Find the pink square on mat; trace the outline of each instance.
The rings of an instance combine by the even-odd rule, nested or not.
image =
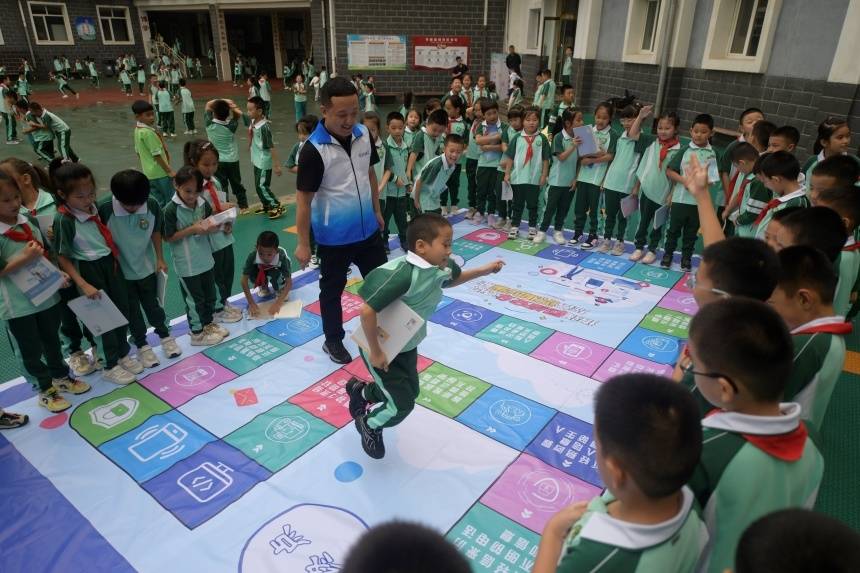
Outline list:
[[[664,376],[670,376],[673,369],[673,365],[660,364],[620,351],[616,351],[598,368],[593,377],[594,379],[602,382],[619,375],[630,373],[646,373]]]
[[[348,409],[349,399],[345,389],[345,384],[351,377],[350,373],[340,369],[298,394],[292,397],[287,401],[300,407],[313,415],[334,426],[339,428],[344,426],[352,420]]]
[[[687,283],[689,278],[690,273],[685,273],[681,279],[671,288],[674,290],[686,293],[692,293],[691,289],[687,287]]]
[[[476,242],[497,246],[506,241],[508,237],[506,233],[491,229],[480,229],[463,236],[462,238]]]
[[[352,375],[361,380],[368,381],[372,378],[361,356],[358,356],[343,368]],[[419,354],[417,360],[417,370],[419,373],[425,370],[434,363],[434,361]]]
[[[566,369],[589,377],[611,353],[612,349],[575,337],[560,332],[556,332],[536,349],[531,356]]]
[[[482,503],[537,533],[541,533],[548,520],[563,507],[579,501],[587,501],[600,494],[601,489],[562,472],[527,454],[522,454],[515,462],[511,464],[481,499]]]
[[[172,406],[179,407],[193,398],[237,377],[235,373],[213,361],[202,353],[199,353],[188,357],[165,369],[146,376],[139,383]]]
[[[692,316],[697,312],[698,307],[692,293],[676,290],[670,290],[661,301],[658,306],[666,309],[678,311]]]
[[[350,292],[344,291],[341,296],[342,312],[342,320],[344,323],[359,315],[364,301],[362,298]],[[318,300],[304,307],[306,310],[317,315],[321,315],[320,304]]]

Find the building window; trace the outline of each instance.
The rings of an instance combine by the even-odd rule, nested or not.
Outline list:
[[[731,55],[748,56],[755,57],[758,48],[767,7],[767,0],[741,0],[737,6],[731,45],[729,51]]]
[[[657,64],[657,55],[660,51],[665,26],[663,24],[666,17],[666,3],[661,0],[631,0],[628,4],[628,10],[622,58],[624,62],[647,64]]]
[[[2,29],[0,29],[0,45],[4,45],[4,42],[2,33]]]
[[[527,47],[530,49],[538,49],[540,40],[541,12],[541,8],[529,9],[528,16],[527,41]]]
[[[131,28],[130,17],[128,8],[123,6],[110,6],[96,5],[97,13],[103,41],[104,45],[123,44],[134,44]]]
[[[31,21],[35,36],[36,44],[43,45],[74,45],[73,37],[65,4],[50,2],[39,2],[29,1],[28,5]]]
[[[641,51],[650,53],[654,52],[655,43],[657,32],[658,17],[661,1],[659,0],[648,0],[646,9],[644,26],[641,45]]]
[[[702,64],[702,68],[755,73],[762,73],[766,71],[782,0],[714,0]]]

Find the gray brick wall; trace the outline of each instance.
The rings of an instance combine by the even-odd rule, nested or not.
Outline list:
[[[107,59],[114,60],[123,53],[134,53],[139,62],[144,59],[144,50],[141,43],[140,28],[137,12],[131,0],[112,0],[105,4],[130,6],[131,26],[135,41],[134,45],[105,46],[102,42],[101,32],[98,26],[96,4],[102,3],[95,0],[66,0],[65,3],[74,40],[74,45],[50,46],[40,46],[35,43],[27,5],[24,2],[24,13],[33,47],[37,77],[45,80],[48,71],[53,69],[51,63],[54,56],[63,54],[73,63],[76,58],[94,57],[101,70],[102,61]],[[2,0],[0,4],[0,25],[5,43],[0,49],[0,62],[11,72],[18,72],[21,58],[30,59],[26,36],[22,25],[18,3],[12,0]],[[78,38],[74,29],[75,17],[88,16],[96,19],[97,32],[95,40],[85,41]]]

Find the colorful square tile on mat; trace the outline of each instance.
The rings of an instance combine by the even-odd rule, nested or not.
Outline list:
[[[518,524],[480,503],[476,503],[457,523],[447,534],[446,538],[467,558],[474,573],[527,573],[533,567],[541,536]]]
[[[353,420],[348,409],[349,398],[345,389],[346,382],[351,379],[354,375],[341,368],[300,393],[289,398],[289,402],[298,406],[317,417],[336,427],[340,428]]]
[[[639,326],[661,333],[667,334],[681,338],[687,338],[691,317],[686,314],[658,307],[654,307],[643,319]]]
[[[368,383],[372,378],[362,357],[359,355],[343,368],[353,376]],[[417,360],[417,372],[421,372],[431,365],[433,361],[419,354]]]
[[[630,373],[641,373],[652,374],[662,376],[670,376],[673,370],[672,364],[660,364],[635,356],[619,351],[614,351],[610,357],[604,361],[591,378],[599,381],[604,382],[613,377]]]
[[[673,290],[675,290],[686,293],[692,293],[692,290],[687,286],[689,279],[691,273],[685,273],[679,281],[673,286]]]
[[[603,346],[592,342],[562,333],[556,332],[551,336],[533,352],[530,356],[574,372],[590,377],[600,365],[611,353],[612,349]]]
[[[453,241],[452,246],[452,254],[458,255],[467,261],[493,248],[493,245],[479,242],[472,241],[462,238],[460,238]]]
[[[136,382],[129,385],[118,388],[106,394],[90,399],[76,407],[71,416],[70,425],[85,439],[96,447],[137,427],[151,416],[164,413],[171,409],[169,405],[155,396]]]
[[[281,319],[273,320],[258,328],[258,330],[280,341],[293,347],[296,347],[306,343],[322,335],[322,320],[320,316],[304,310],[299,318],[291,319]]]
[[[625,277],[640,281],[648,282],[655,285],[668,288],[672,287],[683,277],[683,273],[676,271],[664,269],[658,267],[636,263],[629,270],[624,273]]]
[[[348,280],[344,290],[353,294],[358,295],[358,291],[363,283],[363,279],[354,276]]]
[[[290,351],[292,347],[257,331],[253,330],[247,333],[203,350],[205,355],[239,375],[243,375],[268,362]]]
[[[345,323],[361,313],[361,308],[364,303],[363,299],[359,296],[348,291],[344,291],[341,296],[342,312],[342,320]],[[316,315],[321,315],[320,304],[318,300],[308,305],[304,309]]]
[[[577,265],[583,260],[591,255],[591,253],[575,248],[562,245],[551,245],[536,253],[536,256],[544,259],[557,261],[573,265]]]
[[[479,332],[475,336],[480,339],[501,345],[522,353],[527,354],[536,348],[554,332],[552,330],[517,318],[502,316]]]
[[[420,392],[417,403],[452,418],[456,417],[462,412],[490,387],[488,383],[440,364],[435,363],[419,374]]]
[[[680,352],[681,346],[681,340],[675,337],[639,327],[636,327],[618,347],[618,350],[655,362],[663,364],[674,364]]]
[[[526,452],[532,454],[546,463],[566,473],[577,477],[593,485],[603,487],[602,481],[598,473],[596,461],[596,446],[593,436],[593,426],[583,421],[563,413],[558,413],[528,447]]]
[[[222,384],[230,381],[238,377],[236,373],[212,360],[203,353],[198,353],[185,358],[163,370],[150,374],[141,380],[139,383],[174,407],[181,406],[196,396],[205,393]]]
[[[673,289],[668,291],[659,304],[660,307],[680,312],[689,315],[693,315],[698,311],[698,307],[694,297],[692,294]]]
[[[507,241],[507,233],[497,230],[487,228],[474,231],[460,238],[493,246],[497,246]]]
[[[501,317],[499,313],[460,301],[456,301],[436,311],[429,320],[438,324],[452,328],[456,330],[473,336],[494,321]]]
[[[531,240],[524,237],[507,241],[499,245],[499,247],[510,251],[526,254],[535,255],[544,249],[546,245],[540,244],[536,244]]]
[[[563,508],[573,503],[590,500],[601,493],[601,488],[564,473],[527,454],[522,454],[515,462],[511,464],[479,501],[485,505],[537,533],[541,533],[549,519]]]
[[[440,301],[437,305],[436,309],[437,311],[441,309],[455,301],[453,298],[446,296],[443,295]]]
[[[593,253],[590,256],[582,260],[579,265],[586,268],[616,275],[623,275],[635,264],[623,258]]]
[[[555,410],[498,387],[492,387],[468,407],[456,420],[498,441],[518,450],[524,449],[533,438],[555,414]]]

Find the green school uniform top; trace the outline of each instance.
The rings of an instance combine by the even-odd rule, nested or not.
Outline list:
[[[681,490],[683,502],[677,514],[668,520],[652,525],[642,525],[620,520],[609,514],[608,507],[616,499],[608,489],[590,501],[586,512],[573,526],[565,542],[556,572],[561,573],[685,573],[692,572],[708,538],[707,530],[694,505],[695,499],[691,490],[685,487]]]
[[[387,149],[386,148],[384,142],[380,137],[372,141],[376,149],[379,160],[372,166],[377,179],[377,184],[381,181],[385,170],[386,154]]]
[[[141,67],[137,69],[136,76],[137,83],[141,84],[145,83],[146,79],[146,75],[145,70]]]
[[[736,226],[736,235],[743,237],[751,237],[755,236],[756,229],[754,223],[763,209],[767,206],[768,202],[773,198],[773,193],[765,187],[763,183],[751,174],[750,182],[744,192],[735,222]]]
[[[259,93],[261,98],[265,101],[270,102],[272,93],[271,88],[271,84],[267,80],[259,82]]]
[[[552,110],[555,106],[555,100],[556,84],[553,80],[549,79],[541,85],[543,92],[543,98],[541,104],[541,108],[544,110]]]
[[[158,112],[158,100],[157,95],[159,90],[158,85],[150,84],[149,88],[150,98],[150,102],[154,107],[156,112]]]
[[[298,155],[304,143],[305,142],[299,141],[294,144],[286,161],[285,160],[285,165],[289,170],[297,166]]]
[[[39,123],[47,127],[51,133],[59,135],[70,130],[69,126],[57,115],[43,108],[43,112],[39,119]]]
[[[822,317],[791,330],[794,346],[794,364],[791,377],[785,389],[784,400],[800,403],[802,418],[811,424],[813,428],[820,431],[834,388],[843,368],[846,349],[844,336],[852,331],[850,323],[845,323],[842,316]]]
[[[480,124],[480,121],[474,121],[471,125],[468,131],[468,139],[465,154],[467,160],[478,160],[481,154],[480,148],[475,141],[475,133]]]
[[[293,87],[294,95],[294,102],[307,102],[307,96],[306,92],[300,92],[300,86],[305,85],[298,82],[296,82]]]
[[[135,212],[129,212],[110,194],[101,200],[98,208],[100,216],[110,230],[119,251],[119,265],[126,280],[141,280],[156,272],[156,257],[151,235],[155,232],[161,232],[162,216],[161,209],[156,200],[151,197]]]
[[[447,182],[456,165],[454,164],[449,164],[445,155],[443,154],[428,161],[422,168],[415,180],[416,184],[420,179],[421,183],[420,203],[422,211],[434,210],[441,208],[440,198],[441,194],[447,187]]]
[[[131,83],[131,79],[127,71],[127,70],[124,69],[120,71],[120,81],[125,85],[130,85]]]
[[[236,61],[238,62],[235,62],[233,68],[233,72],[234,78],[241,76],[242,72],[242,66],[241,62]]]
[[[642,151],[642,147],[638,140],[630,139],[626,130],[617,140],[614,157],[607,170],[603,185],[605,189],[626,194],[630,193],[635,182],[635,177]]]
[[[180,88],[181,107],[181,111],[183,114],[188,113],[193,113],[195,110],[194,104],[191,92],[187,87]]]
[[[272,163],[271,150],[273,146],[273,139],[270,125],[268,119],[263,119],[253,124],[252,128],[251,160],[253,165],[259,169],[264,170],[272,169]]]
[[[558,156],[575,145],[573,134],[569,133],[563,128],[553,139],[552,148],[553,161],[549,171],[548,184],[554,187],[571,187],[576,178],[577,170],[578,155],[577,151],[572,152],[565,160],[560,160]]]
[[[87,66],[88,68],[90,77],[97,77],[98,73],[94,62],[88,62]]]
[[[765,514],[788,507],[803,507],[811,509],[814,504],[823,473],[824,465],[822,455],[807,433],[801,419],[800,405],[788,402],[780,404],[781,416],[758,416],[720,410],[703,419],[703,449],[701,459],[689,484],[704,512],[704,517],[711,537],[700,562],[700,570],[712,573],[720,573],[734,565],[737,544],[746,527]]]
[[[454,133],[461,136],[468,143],[469,126],[465,121],[463,117],[459,117],[453,120],[448,119],[447,133]],[[465,154],[461,154],[459,161],[459,164],[465,164],[466,159]]]
[[[368,112],[376,112],[377,110],[375,95],[373,93],[369,93],[366,95],[364,109],[363,111]]]
[[[24,97],[28,96],[31,92],[30,83],[25,79],[19,79],[16,83],[16,89],[19,97]]]
[[[57,211],[57,206],[53,196],[48,192],[40,188],[38,189],[36,202],[33,208],[29,209],[22,204],[20,208],[19,212],[25,215],[28,215],[34,219],[38,216],[49,215],[54,216]],[[40,229],[44,236],[47,229],[43,229],[40,224]]]
[[[203,188],[204,190],[202,196],[212,209],[213,213],[217,213],[213,194],[217,196],[219,203],[224,204],[227,200],[227,196],[216,176],[209,179],[204,179]],[[208,235],[211,247],[213,253],[234,244],[234,237],[232,233],[216,232]]]
[[[151,180],[168,177],[169,173],[155,160],[155,157],[160,156],[169,164],[169,155],[163,141],[157,132],[151,126],[138,122],[136,125],[134,133],[134,142],[135,150],[140,160],[142,172]]]
[[[391,171],[391,176],[385,190],[385,198],[397,198],[405,196],[410,184],[406,175],[406,170],[409,153],[409,149],[404,137],[399,145],[395,141],[392,136],[389,135],[386,140],[385,166],[384,167],[386,171]],[[407,185],[401,186],[397,186],[396,181],[398,177]]]
[[[600,186],[603,182],[605,176],[609,166],[606,161],[601,163],[581,166],[579,173],[579,181],[588,183]],[[608,126],[602,130],[598,130],[592,124],[591,128],[598,145],[598,149],[611,154],[615,153],[617,144],[618,134]]]
[[[755,228],[754,237],[758,239],[764,239],[766,229],[775,213],[787,208],[794,207],[809,207],[810,203],[806,193],[806,189],[801,187],[795,191],[778,198],[779,203],[767,211],[762,219]]]
[[[442,290],[461,275],[461,268],[450,258],[444,269],[431,264],[421,257],[410,251],[405,255],[392,260],[370,272],[366,277],[359,290],[359,294],[370,308],[378,313],[399,298],[425,321],[417,333],[406,344],[400,353],[414,350],[426,335],[426,319],[433,313],[442,297]],[[393,360],[394,356],[387,359]]]
[[[55,75],[55,81],[57,82],[58,88],[58,89],[62,90],[62,88],[68,85],[68,82],[65,77],[61,75],[57,75],[56,77]]]
[[[852,293],[856,292],[860,275],[860,246],[853,236],[849,236],[843,249],[839,254],[835,263],[838,279],[833,302],[834,312],[840,316],[846,316],[852,305],[851,299]]]
[[[328,81],[328,71],[324,70],[320,72],[320,88],[322,88]]]
[[[416,132],[410,148],[410,153],[415,153],[417,157],[413,169],[413,178],[415,173],[419,172],[428,161],[441,153],[441,144],[444,139],[444,133],[437,138],[432,137],[428,134],[425,126],[422,126],[419,132]]]
[[[404,141],[409,148],[411,148],[417,132],[412,131],[407,127],[404,128],[404,133],[403,137]]]
[[[50,308],[59,303],[59,294],[55,293],[39,305],[34,305],[15,284],[10,275],[0,277],[0,319],[7,320],[31,315]],[[44,238],[37,224],[25,215],[19,213],[16,222],[12,225],[0,222],[0,270],[5,269],[8,263],[26,247],[27,242],[14,241],[5,235],[8,231],[21,231],[24,226],[28,226],[34,238],[45,245]]]
[[[207,137],[219,152],[219,161],[223,163],[233,163],[239,161],[239,153],[238,144],[235,137],[235,133],[238,127],[238,119],[231,115],[229,120],[220,120],[214,117],[210,111],[204,112],[204,120],[206,127]]]
[[[12,113],[11,107],[8,103],[6,98],[7,94],[11,92],[13,88],[8,87],[4,84],[0,84],[0,113],[8,114]]]
[[[285,249],[279,246],[276,254],[270,264],[264,263],[260,257],[256,249],[249,254],[243,266],[242,275],[248,276],[254,286],[266,286],[270,285],[273,291],[278,292],[285,286],[291,276],[291,266],[290,259]],[[262,269],[265,283],[258,285],[257,280]]]
[[[543,110],[543,101],[545,98],[545,88],[548,82],[544,81],[539,85],[536,86],[535,93],[533,99],[533,105]]]
[[[660,160],[661,144],[656,136],[644,134],[640,134],[640,145],[645,147],[636,172],[636,178],[640,181],[640,192],[650,200],[659,204],[664,204],[671,187],[671,182],[666,175],[666,169],[674,157],[680,153],[681,145],[677,143],[671,147],[662,162]]]
[[[507,149],[510,143],[521,131],[516,130],[512,126],[508,125],[506,127],[502,132],[501,142],[503,145],[503,149]],[[503,151],[497,167],[497,171],[503,174],[505,170],[506,163],[510,160],[505,156],[505,152]]]
[[[171,249],[175,270],[180,277],[188,277],[195,276],[210,270],[215,266],[208,234],[201,235],[190,235],[171,244]],[[212,209],[202,196],[198,198],[196,205],[193,209],[186,206],[175,193],[173,199],[163,208],[163,235],[165,239],[170,239],[175,233],[192,225],[212,215]]]
[[[32,137],[34,141],[52,141],[54,137],[52,130],[36,129],[28,134]],[[34,123],[44,125],[41,119],[33,114],[32,112],[27,112],[25,115],[25,121]]]
[[[99,215],[95,205],[92,205],[90,213],[69,207],[67,215],[59,212],[55,216],[53,227],[54,239],[54,247],[58,254],[66,257],[76,263],[81,260],[88,261],[94,261],[111,254],[111,250],[107,244],[96,223],[91,217]]]
[[[178,70],[174,68],[170,70],[170,83],[173,84],[178,84],[180,79],[180,75]]]
[[[481,89],[476,86],[474,86],[471,90],[473,102],[481,98],[489,98],[489,92],[486,87]]]
[[[668,168],[682,175],[685,173],[686,166],[688,165],[692,156],[696,155],[700,164],[708,166],[708,180],[712,190],[715,183],[720,180],[718,171],[716,154],[712,147],[708,144],[703,147],[698,147],[694,143],[690,142],[686,148],[680,153],[676,154],[669,163]],[[695,199],[684,186],[683,184],[675,182],[672,187],[672,202],[681,204],[696,205]]]
[[[744,175],[736,172],[732,177],[730,181],[731,193],[732,198],[736,197],[738,193],[742,194],[738,209],[731,214],[729,218],[735,225],[735,235],[745,237],[753,237],[754,231],[750,225],[739,226],[737,222],[741,215],[749,209],[750,191],[750,187],[756,179],[755,174],[751,173]]]
[[[510,140],[505,155],[512,163],[510,181],[511,185],[540,185],[543,166],[543,161],[550,161],[551,153],[549,142],[543,134],[536,132],[531,138],[532,157],[526,162],[526,157],[528,153],[530,137],[521,132]]]
[[[823,161],[825,157],[823,149],[820,153],[811,157],[803,164],[802,173],[806,175],[804,181],[806,181],[808,185],[811,180],[812,172],[819,162]],[[860,158],[856,155],[846,153],[845,155],[849,155],[851,157],[860,165]]]
[[[502,135],[503,140],[507,138],[508,125],[500,120],[493,124],[488,124],[485,119],[479,125],[475,132],[475,137],[489,135],[498,133]],[[501,151],[481,151],[478,160],[478,167],[491,167],[498,168],[502,153]]]
[[[511,103],[511,107],[518,105],[522,105],[523,99],[522,91],[519,87],[515,87],[512,92],[510,98]]]
[[[175,111],[174,110],[171,93],[164,89],[159,88],[158,92],[156,94],[156,99],[158,106],[159,113],[166,113]]]

